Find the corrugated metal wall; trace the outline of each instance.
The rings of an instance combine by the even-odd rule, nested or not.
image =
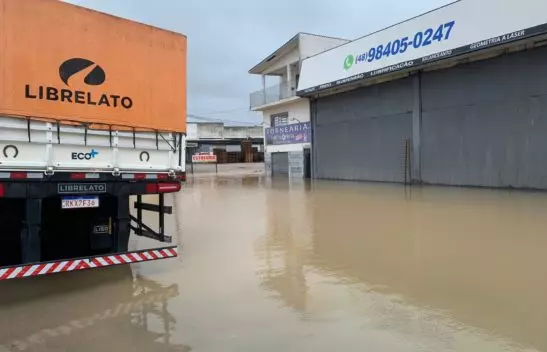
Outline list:
[[[403,166],[404,140],[413,137],[413,174],[416,180],[434,184],[529,188],[547,189],[547,48],[536,49],[458,66],[447,70],[422,73],[418,76],[364,88],[315,100],[312,105],[313,131],[313,178],[403,182]]]
[[[462,65],[448,70],[425,73],[422,77],[422,92],[421,169],[422,180],[427,183],[437,184],[503,187],[547,188],[547,47],[478,62]]]
[[[404,177],[404,170],[403,166],[405,139],[412,137],[413,84],[410,78],[359,89],[319,99],[314,102],[312,107],[313,137],[313,178],[402,182]]]

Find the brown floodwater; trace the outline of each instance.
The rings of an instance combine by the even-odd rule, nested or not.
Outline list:
[[[17,351],[385,351],[547,351],[547,193],[435,187],[413,188],[384,184],[321,182],[308,183],[252,177],[210,177],[190,181],[183,192],[168,199],[177,214],[168,220],[168,229],[180,246],[180,258],[127,266],[0,283],[0,352]],[[132,248],[154,247],[152,240],[133,239]]]

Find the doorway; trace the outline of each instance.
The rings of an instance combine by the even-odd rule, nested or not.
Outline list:
[[[277,153],[272,153],[272,176],[277,176],[288,177],[289,175],[289,162],[288,153],[286,152],[279,152]]]

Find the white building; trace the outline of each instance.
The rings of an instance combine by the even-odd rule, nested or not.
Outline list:
[[[309,177],[309,167],[311,137],[310,114],[310,105],[308,99],[295,96],[300,75],[300,69],[302,60],[348,42],[348,40],[303,33],[299,33],[251,69],[248,73],[262,75],[262,89],[250,94],[250,108],[254,111],[261,111],[263,115],[266,172],[270,175],[285,175],[291,177]],[[272,86],[267,86],[266,81],[267,77],[275,77],[278,82]]]

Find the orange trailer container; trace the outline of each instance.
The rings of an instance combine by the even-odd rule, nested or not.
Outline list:
[[[186,36],[54,0],[0,0],[0,115],[119,126],[170,132],[186,132]]]

